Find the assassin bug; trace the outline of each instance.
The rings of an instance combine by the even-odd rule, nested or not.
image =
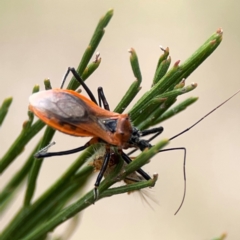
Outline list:
[[[128,164],[132,160],[121,150],[133,147],[143,150],[152,146],[147,140],[140,139],[142,137],[151,134],[159,135],[163,131],[163,127],[159,127],[147,130],[140,131],[132,125],[128,114],[119,114],[114,112],[110,112],[109,106],[104,95],[103,89],[100,86],[98,89],[99,107],[93,94],[78,74],[74,68],[68,68],[68,69],[63,79],[60,89],[56,89],[38,92],[30,96],[29,101],[30,102],[29,109],[31,111],[39,118],[48,125],[55,129],[67,134],[75,136],[88,137],[92,137],[92,139],[83,146],[70,150],[58,152],[46,152],[49,146],[35,154],[35,158],[41,158],[75,153],[83,150],[93,144],[101,142],[106,144],[106,151],[102,167],[95,182],[95,199],[98,195],[97,189],[100,183],[106,169],[111,156],[110,149],[111,145],[118,147],[121,152],[122,157]],[[62,89],[65,81],[70,72],[71,72],[87,93],[91,100],[80,94],[71,90]],[[148,181],[151,177],[141,169],[136,171]],[[100,108],[103,103],[104,109]]]
[[[46,152],[50,146],[49,145],[35,154],[35,158],[41,158],[75,153],[83,150],[93,144],[101,142],[106,144],[106,152],[103,158],[104,159],[99,173],[95,183],[94,194],[95,192],[95,200],[98,196],[98,191],[97,189],[106,170],[111,157],[110,147],[114,146],[118,147],[121,156],[128,165],[131,161],[131,158],[121,150],[133,147],[142,150],[152,147],[150,141],[163,132],[163,127],[159,127],[141,131],[132,125],[128,114],[122,114],[111,112],[102,88],[98,88],[99,107],[93,94],[75,70],[74,68],[69,68],[65,75],[60,89],[56,89],[38,92],[30,96],[29,101],[30,102],[29,109],[39,118],[48,125],[64,133],[75,136],[88,137],[93,137],[84,146],[66,151],[56,152]],[[83,87],[91,100],[80,94],[71,90],[62,89],[65,81],[71,71],[76,79]],[[178,209],[175,214],[179,211],[184,201],[186,193],[186,176],[185,172],[186,156],[186,150],[183,146],[179,148],[171,148],[158,151],[160,152],[174,150],[184,150],[184,193],[182,201]],[[188,131],[200,122],[206,117],[233,97],[240,91],[233,95],[215,108],[191,126],[183,131],[172,137],[168,140],[172,140],[177,137]],[[141,169],[136,170],[144,179],[149,180],[151,177]],[[154,134],[152,138],[145,140],[140,138],[150,134]],[[100,108],[103,103],[104,109]]]

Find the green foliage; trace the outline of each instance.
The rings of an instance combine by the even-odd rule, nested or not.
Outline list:
[[[38,160],[34,159],[33,154],[50,143],[55,132],[52,128],[47,127],[41,139],[30,154],[21,168],[15,174],[5,186],[1,194],[1,212],[5,211],[9,206],[9,204],[16,195],[19,188],[28,176],[24,202],[23,206],[4,230],[1,237],[2,240],[15,239],[29,240],[36,239],[45,239],[48,233],[54,230],[58,225],[74,216],[92,204],[94,200],[94,194],[92,189],[81,197],[69,205],[66,204],[75,196],[78,191],[82,189],[94,170],[93,166],[87,165],[85,162],[95,151],[103,146],[96,146],[87,148],[56,182],[51,186],[36,200],[32,201],[36,188],[39,172],[43,163],[43,159]],[[185,79],[215,50],[222,40],[222,31],[218,30],[185,62],[181,66],[178,61],[169,69],[171,61],[168,48],[164,50],[158,61],[151,89],[145,93],[129,112],[133,124],[140,129],[146,129],[163,121],[175,115],[185,109],[197,100],[197,98],[192,97],[185,100],[177,105],[172,106],[176,101],[178,96],[186,93],[195,89],[197,85],[193,84],[185,86]],[[151,157],[152,157],[170,141],[166,139],[160,141],[150,149],[143,152],[129,165],[125,166],[121,160],[112,171],[108,174],[99,186],[99,199],[110,196],[144,188],[154,186],[157,179],[156,174],[151,180],[139,182],[120,187],[110,187],[138,169],[148,162]],[[90,61],[105,32],[107,26],[113,15],[113,10],[110,10],[101,18],[85,51],[78,66],[77,71],[85,81],[98,67],[102,61],[98,55],[92,63]],[[33,114],[29,112],[28,119],[23,125],[21,132],[9,149],[1,159],[0,172],[4,173],[32,138],[44,127],[44,123],[39,120],[33,122],[34,118]],[[120,113],[124,111],[140,90],[140,86],[142,78],[137,55],[134,49],[130,49],[130,61],[134,75],[136,79],[131,85],[126,93],[115,109],[115,111]],[[8,98],[3,103],[0,110],[0,124],[2,124],[12,100],[12,98]],[[76,90],[79,84],[73,77],[67,88]],[[45,86],[47,90],[51,88],[49,80],[45,80]],[[40,89],[36,85],[32,92],[36,92]]]

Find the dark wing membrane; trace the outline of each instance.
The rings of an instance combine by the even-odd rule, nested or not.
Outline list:
[[[30,103],[30,109],[34,109],[33,110],[40,119],[42,114],[49,119],[54,119],[62,123],[68,123],[73,125],[87,122],[87,121],[91,121],[89,117],[89,112],[87,106],[83,100],[67,92],[61,91],[51,90],[47,90],[49,91],[44,91],[33,94],[29,99]]]

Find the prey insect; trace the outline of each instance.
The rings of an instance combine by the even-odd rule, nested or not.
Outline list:
[[[100,171],[102,167],[104,159],[104,156],[106,152],[106,150],[104,146],[101,146],[101,147],[97,149],[95,153],[92,155],[88,161],[90,162],[89,164],[93,166],[96,172]],[[120,154],[113,149],[112,149],[109,161],[105,172],[104,173],[104,177],[107,177],[114,169],[119,162],[120,160]],[[124,177],[123,182],[128,185],[133,183],[140,182],[145,180],[142,176],[135,172],[134,172],[130,174],[125,178]],[[120,172],[123,172],[127,164],[125,161]],[[132,158],[131,156],[131,160],[134,160],[133,156]]]
[[[123,190],[123,192],[127,192],[126,191],[122,189],[126,186],[127,186],[127,191],[129,195],[133,193],[138,193],[142,201],[148,205],[149,207],[153,209],[152,205],[150,204],[149,199],[152,202],[158,203],[158,202],[155,198],[151,193],[152,192],[147,191],[141,187],[139,187],[141,183],[146,183],[146,181],[140,174],[135,171],[127,175],[126,177],[117,179],[120,183],[121,180],[124,183],[119,186],[115,187],[119,190]],[[104,174],[104,178],[106,178],[110,176],[115,169],[120,162],[121,166],[121,170],[120,168],[119,173],[120,175],[125,172],[125,167],[126,169],[128,163],[124,162],[121,165],[120,161],[122,162],[121,157],[118,153],[114,147],[111,152],[110,160],[109,161],[108,165]],[[99,148],[98,147],[91,157],[88,159],[89,165],[90,165],[94,167],[95,172],[99,172],[102,166],[104,159],[105,152],[105,148],[106,147],[102,146]],[[158,178],[158,174],[154,172],[152,182],[156,182]],[[134,161],[136,157],[135,157],[130,156],[131,160]]]

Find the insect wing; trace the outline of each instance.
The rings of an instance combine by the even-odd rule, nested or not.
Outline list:
[[[30,96],[29,101],[30,102],[29,109],[39,118],[44,122],[50,126],[58,130],[67,134],[78,136],[93,136],[93,134],[85,130],[80,126],[86,124],[90,124],[92,121],[89,115],[89,110],[87,105],[81,98],[74,95],[68,90],[55,89],[53,90],[41,91]]]

